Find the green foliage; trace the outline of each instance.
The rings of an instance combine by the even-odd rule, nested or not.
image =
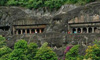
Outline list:
[[[0,48],[0,60],[7,60],[9,55],[9,52],[10,54],[12,50],[9,48],[5,46],[5,47]]]
[[[87,3],[97,1],[95,0],[78,0],[78,2],[77,3],[81,5],[83,5]]]
[[[8,0],[0,0],[0,5],[5,5],[6,4]]]
[[[8,60],[9,53],[7,54],[6,54],[0,57],[0,60]]]
[[[19,40],[19,41],[15,43],[14,48],[14,50],[10,53],[9,58],[8,60],[27,60],[27,58],[25,54],[25,52],[27,48],[27,42],[24,40]]]
[[[27,41],[23,40],[19,40],[19,41],[15,43],[14,48],[15,49],[26,49],[27,47]]]
[[[79,57],[78,53],[79,45],[76,45],[72,47],[66,54],[66,60],[75,60]]]
[[[1,47],[6,46],[6,39],[4,37],[0,36],[0,48],[3,48]]]
[[[37,51],[35,58],[35,60],[57,60],[57,56],[52,50],[50,47],[47,47],[48,43],[44,43],[41,48]]]
[[[45,11],[45,9],[50,10],[57,9],[61,7],[62,5],[66,3],[71,4],[82,4],[82,5],[90,2],[97,1],[95,0],[0,0],[0,5],[4,5],[13,6],[21,6],[26,7],[31,9],[34,8],[34,9],[43,8]]]
[[[6,54],[11,52],[11,49],[5,46],[6,47],[0,48],[0,56],[2,56]]]
[[[74,4],[78,2],[78,0],[67,0],[67,3],[72,4]]]
[[[25,6],[28,1],[29,0],[9,0],[7,3],[7,5],[14,6]]]
[[[26,51],[27,58],[30,60],[33,60],[35,55],[36,55],[36,53],[38,49],[37,50],[38,47],[36,43],[30,43],[28,46],[28,47]]]
[[[88,46],[88,49],[87,47],[85,58],[90,58],[94,60],[100,60],[100,45],[96,44],[92,45],[94,46]]]
[[[26,55],[24,55],[24,51],[21,49],[15,49],[10,53],[9,58],[8,60],[27,60]]]
[[[7,60],[7,59],[9,55],[9,54],[12,50],[6,46],[6,39],[4,37],[0,36],[0,60]]]

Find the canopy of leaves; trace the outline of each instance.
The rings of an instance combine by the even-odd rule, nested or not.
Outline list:
[[[85,58],[88,58],[86,59],[90,58],[94,60],[100,60],[100,41],[95,41],[93,46],[88,46],[88,48],[86,50]]]
[[[49,44],[45,43],[44,43],[41,48],[37,51],[35,58],[35,60],[58,60],[57,58],[57,54],[56,56],[55,52],[53,52],[51,48],[47,46]]]
[[[79,56],[78,51],[79,45],[76,45],[72,47],[66,54],[66,60],[77,60],[75,59]]]
[[[4,37],[0,36],[0,48],[3,48],[1,47],[6,46],[6,39]]]
[[[6,46],[6,39],[4,37],[0,36],[0,60],[7,60],[9,55],[12,51],[9,47]]]
[[[14,48],[15,49],[26,49],[27,47],[27,42],[24,40],[19,40],[19,41],[15,43]]]
[[[9,58],[8,60],[27,60],[26,55],[24,55],[24,51],[21,49],[15,49],[10,53]]]
[[[28,46],[28,47],[26,51],[27,58],[30,60],[33,60],[35,55],[36,55],[36,53],[38,49],[37,50],[38,47],[36,43],[30,43]]]
[[[60,8],[62,5],[66,3],[71,4],[81,4],[82,5],[90,2],[97,1],[95,0],[0,0],[0,5],[4,5],[13,6],[19,6],[26,7],[32,9],[32,8],[36,9],[40,8],[47,9],[51,10]]]
[[[7,60],[9,55],[12,51],[10,48],[5,46],[5,47],[0,48],[0,60]]]

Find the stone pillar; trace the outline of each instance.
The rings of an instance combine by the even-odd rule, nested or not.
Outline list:
[[[81,33],[83,33],[83,28],[81,28]]]
[[[92,33],[96,32],[94,31],[94,27],[92,27]]]
[[[76,29],[76,33],[78,33],[78,28],[74,28]]]
[[[27,29],[25,29],[25,34],[27,34]]]
[[[13,25],[13,34],[15,34],[15,29]]]
[[[35,29],[35,33],[37,33],[37,29]]]
[[[21,34],[23,34],[23,30],[21,30]]]
[[[39,29],[39,33],[42,33],[42,31],[43,30]]]
[[[16,30],[16,35],[18,35],[18,30]]]
[[[70,32],[72,35],[73,31],[73,28],[70,28]]]
[[[31,29],[29,30],[31,35],[32,32]]]
[[[87,27],[87,33],[89,33],[89,27]]]

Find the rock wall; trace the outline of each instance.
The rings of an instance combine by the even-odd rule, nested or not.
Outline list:
[[[42,10],[30,10],[25,8],[19,7],[0,7],[0,26],[10,26],[10,30],[12,31],[12,26],[15,25],[21,25],[38,24],[47,24],[47,28],[46,26],[44,33],[39,34],[35,34],[19,35],[12,35],[6,36],[7,41],[6,41],[8,46],[11,47],[13,47],[14,43],[21,39],[24,39],[29,42],[28,43],[32,42],[36,42],[40,47],[44,42],[48,42],[49,44],[49,46],[54,47],[56,46],[58,48],[65,46],[67,45],[65,44],[71,43],[76,44],[80,44],[83,48],[82,47],[83,51],[82,50],[80,54],[84,54],[84,49],[86,49],[88,45],[92,45],[92,43],[93,43],[95,39],[100,40],[100,34],[69,34],[69,35],[67,34],[68,28],[68,22],[72,19],[73,19],[82,15],[88,14],[88,16],[94,16],[95,14],[100,15],[100,3],[98,2],[94,2],[96,3],[92,3],[84,6],[77,7],[79,6],[68,5],[62,6],[62,8],[60,10],[51,12],[45,12]],[[58,52],[57,52],[59,56],[62,56],[63,53],[63,51],[62,54],[61,54]],[[61,50],[56,50],[58,51],[62,51],[62,48]],[[8,32],[10,32],[9,30]],[[3,32],[2,34],[4,34]]]
[[[82,15],[86,16],[85,15],[88,14],[88,16],[94,16],[95,14],[100,15],[100,3],[98,2],[93,2],[95,3],[91,3],[87,5],[76,8],[67,12],[68,13],[56,15],[52,20],[52,22],[48,28],[52,30],[49,30],[49,32],[53,32],[51,31],[56,32],[62,32],[67,33],[65,32],[69,30],[67,29],[68,25],[68,22],[73,19]],[[86,17],[84,18],[87,19]],[[88,21],[89,21],[89,20],[88,19]],[[47,30],[47,32],[48,32],[48,31]]]
[[[25,35],[16,35],[12,37],[6,37],[7,41],[6,41],[8,46],[12,48],[13,48],[14,43],[18,41],[19,40],[24,39],[29,43],[34,42],[38,44],[38,46],[41,46],[44,42],[48,42],[49,46],[53,48],[54,48],[54,50],[58,55],[59,56],[63,56],[64,47],[68,46],[66,45],[70,43],[74,45],[79,44],[80,46],[79,54],[80,53],[82,55],[86,54],[84,53],[86,48],[88,47],[86,46],[93,45],[93,42],[96,40],[100,41],[100,34],[73,34],[59,33],[44,33],[42,34],[35,34],[29,35],[31,34]]]
[[[7,41],[9,47],[12,47],[16,41],[23,39],[25,39],[28,43],[35,42],[39,44],[40,45],[44,43],[44,42],[48,42],[49,44],[49,46],[54,47],[54,46],[61,47],[62,47],[62,46],[65,41],[65,39],[64,39],[66,34],[56,33],[43,33],[41,34],[29,34],[25,35],[27,34],[21,35],[15,35],[11,37],[6,37]],[[13,43],[12,44],[8,43],[10,42],[13,41]]]

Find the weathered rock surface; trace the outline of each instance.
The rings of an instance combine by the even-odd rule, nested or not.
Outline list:
[[[100,15],[100,3],[98,2],[99,3],[95,2],[93,3],[91,3],[87,5],[79,7],[69,11],[68,12],[64,14],[60,14],[55,16],[54,17],[52,21],[52,22],[48,28],[49,28],[49,32],[60,32],[64,33],[62,32],[67,33],[65,32],[69,29],[67,29],[68,25],[68,21],[70,21],[70,20],[75,18],[76,17],[81,17],[79,16],[84,15],[84,17],[87,13],[90,17],[96,14]],[[48,33],[48,30],[47,31]]]
[[[49,44],[49,46],[54,47],[56,46],[58,48],[64,46],[68,43],[74,42],[74,44],[79,44],[83,46],[85,50],[90,43],[90,45],[93,44],[93,43],[95,39],[100,40],[100,34],[69,34],[69,35],[67,34],[68,28],[68,21],[69,21],[74,18],[76,17],[80,17],[82,15],[89,14],[87,15],[92,16],[96,14],[100,15],[100,3],[98,2],[94,2],[96,3],[92,3],[84,6],[77,7],[79,6],[71,5],[65,5],[61,7],[62,8],[57,11],[51,12],[45,12],[42,10],[30,10],[25,8],[19,7],[6,7],[4,6],[0,7],[0,26],[10,26],[10,30],[5,32],[8,32],[6,33],[2,33],[6,31],[4,31],[0,33],[1,34],[3,35],[6,34],[5,36],[7,40],[7,44],[9,47],[13,47],[14,43],[21,39],[24,39],[29,42],[27,43],[34,42],[38,43],[39,46],[45,42],[48,42]],[[28,25],[30,24],[47,24],[47,25],[44,32],[40,34],[33,34],[31,35],[32,34],[22,35],[12,35],[11,33],[13,24],[14,25]],[[54,50],[58,53],[58,56],[63,56],[63,51],[62,53],[58,52],[63,50],[56,50],[58,51]],[[84,54],[84,51],[83,51],[79,54]],[[9,34],[10,32],[10,36]]]

